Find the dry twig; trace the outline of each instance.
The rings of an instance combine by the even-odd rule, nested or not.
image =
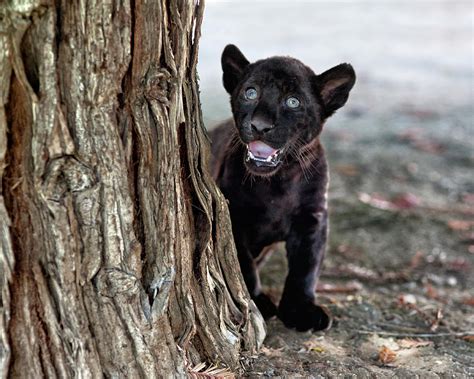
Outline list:
[[[359,334],[374,334],[383,336],[387,336],[405,338],[426,338],[449,337],[474,337],[474,331],[462,332],[454,332],[432,333],[404,333],[388,332],[380,331],[360,330],[355,331]]]

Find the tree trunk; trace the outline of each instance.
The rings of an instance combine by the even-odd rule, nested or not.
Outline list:
[[[262,319],[248,295],[239,270],[226,203],[207,172],[209,144],[202,125],[196,76],[199,32],[203,14],[203,1],[145,1],[27,0],[4,2],[0,5],[0,305],[0,371],[2,377],[159,377],[168,372],[181,375],[198,362],[222,364],[238,370],[240,352],[257,349],[265,334]]]

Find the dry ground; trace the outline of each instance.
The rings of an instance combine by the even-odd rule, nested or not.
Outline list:
[[[289,55],[300,59],[318,72],[345,61],[353,64],[358,78],[347,105],[328,121],[323,136],[331,168],[330,206],[331,220],[330,240],[320,283],[326,291],[319,291],[319,301],[328,305],[336,318],[332,329],[324,333],[299,333],[285,329],[278,320],[270,320],[264,349],[254,360],[245,360],[247,377],[397,377],[401,378],[474,377],[474,274],[474,230],[473,226],[474,192],[473,168],[474,130],[472,43],[472,2],[461,0],[422,1],[300,1],[208,1],[200,50],[200,73],[204,116],[208,127],[230,116],[228,98],[221,86],[220,54],[226,43],[236,43],[251,61],[273,55]],[[278,299],[284,280],[286,267],[283,246],[267,264],[263,279],[268,291]]]
[[[332,177],[330,190],[331,236],[320,284],[319,301],[327,305],[334,315],[335,321],[331,330],[321,333],[300,333],[286,329],[278,319],[270,320],[264,348],[258,356],[246,361],[246,377],[303,377],[326,378],[338,377],[417,378],[463,378],[474,377],[474,278],[472,274],[474,255],[472,152],[472,110],[463,108],[450,117],[425,110],[401,109],[396,119],[379,118],[375,121],[371,115],[369,127],[363,110],[351,112],[332,129],[328,126],[325,132],[325,144],[330,160]],[[286,269],[283,245],[266,265],[263,280],[268,291],[278,299],[281,292]]]

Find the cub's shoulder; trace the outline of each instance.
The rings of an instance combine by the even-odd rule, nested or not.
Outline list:
[[[208,133],[211,139],[212,143],[212,148],[214,149],[216,144],[217,144],[221,141],[225,141],[227,137],[231,137],[234,132],[233,127],[234,129],[234,122],[232,118],[230,118],[223,121],[212,127]]]
[[[212,128],[208,133],[211,140],[211,172],[213,177],[216,178],[217,173],[219,170],[219,168],[225,157],[226,152],[233,142],[235,137],[236,133],[234,122],[232,118],[230,118],[221,122]]]

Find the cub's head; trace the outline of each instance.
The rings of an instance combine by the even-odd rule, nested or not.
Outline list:
[[[231,104],[235,122],[241,141],[247,146],[247,154],[245,158],[245,165],[250,172],[256,175],[271,175],[277,172],[286,155],[292,155],[296,158],[302,148],[309,144],[320,134],[324,121],[338,109],[344,105],[355,82],[355,72],[350,64],[340,64],[318,75],[298,60],[288,57],[274,57],[250,63],[235,45],[227,45],[222,54],[223,82],[225,89],[231,96]]]

